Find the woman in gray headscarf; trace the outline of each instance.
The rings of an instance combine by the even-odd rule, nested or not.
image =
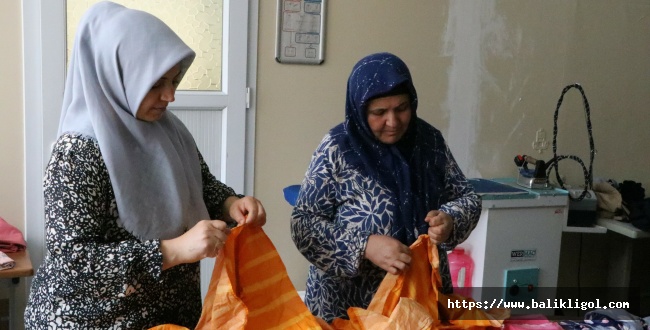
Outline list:
[[[175,324],[193,328],[200,318],[201,306],[198,260],[217,255],[229,233],[226,221],[241,224],[263,225],[267,218],[262,204],[253,197],[239,195],[212,175],[202,158],[189,131],[166,107],[174,98],[176,87],[193,60],[195,53],[163,22],[149,14],[109,2],[102,2],[90,8],[79,24],[67,78],[58,138],[44,177],[47,256],[34,278],[25,315],[26,329],[88,328],[99,329],[140,329],[162,324]]]

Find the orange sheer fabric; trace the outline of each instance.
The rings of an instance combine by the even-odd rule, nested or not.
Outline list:
[[[233,229],[225,245],[215,263],[207,295],[204,301],[202,315],[195,330],[206,330],[210,329],[247,330],[275,329],[282,330],[303,330],[312,329],[317,330],[330,328],[325,322],[313,316],[300,298],[289,278],[285,267],[276,249],[261,227],[240,226]],[[179,330],[187,328],[168,324],[152,328],[150,330]]]
[[[387,275],[367,309],[353,307],[348,310],[349,320],[336,319],[330,324],[312,315],[302,301],[287,275],[286,269],[272,243],[260,227],[241,226],[233,229],[223,251],[217,259],[197,330],[217,329],[240,330],[254,329],[301,330],[307,329],[340,330],[431,329],[453,330],[458,329],[470,329],[475,330],[501,326],[509,314],[509,310],[499,309],[486,311],[479,309],[447,308],[447,300],[461,301],[473,299],[452,294],[446,295],[437,292],[442,283],[438,270],[438,254],[436,245],[430,245],[428,235],[422,235],[411,247],[413,259],[410,269],[401,275]],[[149,330],[188,330],[183,327],[166,324]]]
[[[370,304],[367,310],[352,307],[347,311],[351,320],[335,319],[331,324],[336,330],[361,329],[482,329],[492,327],[501,327],[503,321],[511,315],[507,309],[495,309],[487,312],[481,309],[447,308],[449,300],[462,302],[464,300],[473,301],[473,299],[454,294],[446,295],[439,292],[438,288],[442,286],[442,280],[438,271],[439,261],[437,247],[431,243],[427,235],[421,235],[415,243],[410,247],[412,252],[412,261],[409,270],[399,275],[387,274]]]

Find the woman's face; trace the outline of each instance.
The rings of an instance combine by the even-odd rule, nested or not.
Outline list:
[[[176,65],[163,75],[152,87],[143,99],[136,114],[136,118],[144,121],[151,122],[158,121],[166,110],[168,103],[173,102],[175,99],[174,94],[179,83],[178,78],[180,71],[180,65]]]
[[[404,135],[408,128],[412,113],[410,99],[408,94],[402,94],[377,98],[370,101],[367,108],[367,118],[369,126],[376,138],[383,143],[388,144],[393,144],[399,141]]]

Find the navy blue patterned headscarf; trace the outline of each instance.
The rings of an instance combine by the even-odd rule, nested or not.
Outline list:
[[[434,143],[439,132],[428,124],[417,118],[416,112],[418,104],[418,99],[408,67],[401,59],[391,53],[376,53],[363,58],[354,66],[348,81],[347,89],[345,122],[332,130],[332,135],[339,139],[339,144],[345,148],[350,148],[352,152],[345,152],[346,161],[386,186],[397,196],[399,209],[395,217],[395,230],[392,235],[407,245],[413,243],[419,234],[426,233],[428,226],[424,220],[428,211],[439,206],[441,185],[435,173],[442,173],[429,167],[436,163],[433,158],[423,154],[435,148],[423,148],[427,144]],[[410,97],[412,115],[407,132],[398,143],[391,145],[380,142],[374,135],[368,124],[366,109],[371,99],[393,94],[395,90],[406,91]]]

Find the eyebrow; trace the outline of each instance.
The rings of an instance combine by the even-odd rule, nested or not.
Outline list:
[[[376,108],[372,109],[368,108],[365,110],[369,112],[373,111],[377,111],[388,110],[388,108],[382,107],[378,108]],[[408,100],[404,100],[406,101],[402,102],[395,107],[396,108],[400,108],[404,106],[405,105],[409,105],[410,103],[410,101]]]
[[[163,76],[159,79],[162,80],[164,79],[165,80],[171,79],[170,78]],[[180,74],[177,75],[171,78],[172,80],[178,78]]]
[[[181,74],[182,73],[179,69],[179,71],[176,75],[171,78],[173,79],[178,78]],[[165,75],[164,75],[159,78],[161,79],[166,79],[164,80],[168,79]]]

